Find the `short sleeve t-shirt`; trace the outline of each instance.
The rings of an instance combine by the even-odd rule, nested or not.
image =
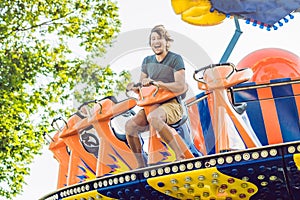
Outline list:
[[[149,78],[155,81],[161,81],[166,83],[173,82],[175,81],[174,74],[175,72],[185,68],[183,60],[181,56],[173,52],[169,51],[165,58],[160,62],[158,62],[155,56],[155,55],[148,56],[144,58],[142,65],[142,72],[146,74],[147,74],[148,78]]]

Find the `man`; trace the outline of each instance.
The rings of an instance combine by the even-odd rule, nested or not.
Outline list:
[[[140,78],[140,83],[144,86],[149,86],[152,81],[160,88],[168,90],[177,93],[184,91],[185,87],[185,69],[183,60],[181,56],[173,52],[169,51],[170,43],[173,41],[163,25],[156,25],[151,31],[149,39],[149,43],[155,55],[148,56],[143,60]],[[181,160],[185,158],[183,153],[180,148],[172,133],[172,129],[167,125],[176,123],[181,119],[183,112],[181,105],[176,98],[175,98],[163,103],[157,108],[151,112],[146,116],[145,111],[141,110],[131,119],[126,124],[125,128],[127,141],[130,147],[135,154],[138,161],[138,167],[145,167],[146,165],[142,155],[142,145],[138,135],[140,133],[149,130],[149,124],[157,131],[162,139],[172,148],[176,155],[176,160]],[[134,83],[129,83],[126,90],[132,90],[137,91],[138,87],[134,87]]]

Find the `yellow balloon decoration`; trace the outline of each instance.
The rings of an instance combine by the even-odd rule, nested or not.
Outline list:
[[[188,9],[194,6],[196,6],[200,4],[198,3],[202,0],[171,0],[172,6],[174,10],[174,11],[176,14],[180,14],[187,10]]]
[[[226,15],[217,11],[213,11],[213,12],[210,11],[211,7],[211,4],[209,0],[171,0],[172,5],[173,9],[176,14],[181,14],[181,19],[186,22],[190,24],[202,26],[208,26],[220,24],[226,17]]]

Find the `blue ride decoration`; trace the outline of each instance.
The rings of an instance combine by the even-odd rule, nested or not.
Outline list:
[[[246,23],[249,24],[252,22],[253,26],[261,25],[260,28],[266,27],[267,30],[271,30],[270,27],[273,27],[274,31],[278,29],[276,22],[280,27],[283,23],[288,23],[289,20],[287,16],[291,19],[295,18],[291,13],[295,11],[300,8],[300,0],[263,0],[265,1],[257,0],[210,0],[212,4],[212,10],[217,10],[220,12],[231,15],[240,17],[246,20]]]

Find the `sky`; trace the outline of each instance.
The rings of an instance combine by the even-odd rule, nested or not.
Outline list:
[[[176,39],[189,39],[200,46],[207,54],[212,63],[218,63],[235,31],[234,19],[226,19],[219,25],[207,27],[194,26],[186,23],[181,20],[180,16],[175,14],[171,5],[171,0],[126,0],[118,2],[120,18],[122,22],[121,34],[140,29],[148,29],[158,24],[162,24],[169,30],[177,36],[174,42],[174,47],[177,41]],[[253,51],[265,48],[278,48],[285,49],[300,56],[300,27],[300,13],[294,13],[295,18],[276,30],[267,31],[266,29],[262,29],[246,24],[244,20],[239,20],[241,28],[243,32],[234,49],[228,61],[236,64],[244,57]],[[48,150],[48,146],[45,146],[41,155],[36,156],[34,161],[31,166],[31,175],[25,178],[27,185],[24,186],[24,192],[18,196],[13,200],[34,200],[56,190],[58,171],[58,162],[53,158],[53,154]],[[124,66],[132,68],[137,67],[142,62],[142,58],[149,52],[143,46],[140,50],[137,46],[133,51],[127,52],[123,55],[115,55],[115,59],[111,60],[112,67],[118,68]],[[190,54],[197,54],[200,49],[190,48],[186,48],[185,52],[181,53],[188,59],[184,60],[193,68],[200,68],[199,64],[209,64],[206,60],[201,63],[201,61],[193,63],[189,58]],[[132,40],[125,41],[130,45],[135,42],[133,37]],[[145,45],[148,41],[148,35],[145,35]],[[75,50],[75,54],[80,55],[83,53]],[[199,59],[208,59],[201,56],[199,55]],[[119,45],[117,40],[116,45]]]

